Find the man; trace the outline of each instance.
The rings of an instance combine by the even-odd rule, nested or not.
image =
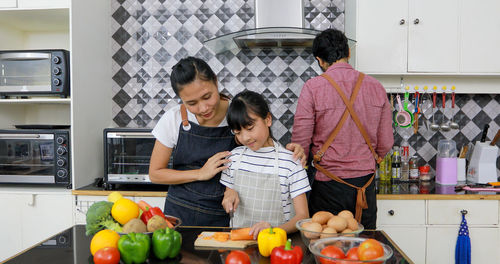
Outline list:
[[[391,148],[394,142],[392,130],[392,115],[385,89],[378,81],[355,70],[348,63],[350,52],[345,35],[340,31],[333,29],[327,29],[316,36],[313,42],[312,52],[324,73],[307,81],[303,87],[299,99],[293,125],[292,142],[300,144],[306,152],[314,154],[314,166],[316,170],[309,200],[309,207],[311,215],[318,211],[329,211],[335,214],[346,209],[351,211],[366,229],[376,229],[376,196],[374,174],[376,167],[376,160],[384,157]]]

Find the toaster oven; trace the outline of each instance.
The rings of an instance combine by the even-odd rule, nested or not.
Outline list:
[[[149,178],[149,164],[151,155],[155,142],[155,138],[151,133],[152,129],[118,128],[108,128],[104,130],[104,154],[105,160],[104,167],[104,180],[103,185],[105,189],[110,189],[115,184],[152,184]]]
[[[0,52],[0,98],[6,98],[10,96],[24,96],[33,95],[52,96],[67,97],[69,94],[70,81],[69,62],[69,52],[66,50],[5,50]]]
[[[24,129],[20,130],[0,130],[0,183],[14,183],[62,185],[71,188],[70,171],[70,157],[69,130],[60,130],[46,129],[42,130]]]

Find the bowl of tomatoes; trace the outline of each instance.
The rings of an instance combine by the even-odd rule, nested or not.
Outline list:
[[[331,237],[327,238],[319,239],[309,244],[309,249],[314,255],[317,264],[343,263],[347,264],[352,263],[383,263],[392,257],[393,251],[389,246],[374,239],[363,238],[359,237]]]

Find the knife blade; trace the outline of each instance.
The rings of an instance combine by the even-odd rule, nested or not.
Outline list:
[[[230,228],[233,228],[233,221],[234,211],[232,208],[229,213],[230,219]]]

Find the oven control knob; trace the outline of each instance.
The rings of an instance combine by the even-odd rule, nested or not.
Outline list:
[[[60,79],[56,78],[53,80],[53,84],[57,86],[59,86],[61,83]]]
[[[59,58],[61,57],[55,56],[52,58],[53,63],[57,64],[60,63],[61,59]]]
[[[57,166],[61,167],[65,165],[65,163],[66,163],[64,159],[58,159],[57,162]]]
[[[56,138],[56,143],[60,145],[64,143],[65,143],[65,138],[61,136],[60,136]]]
[[[61,68],[59,67],[55,67],[53,70],[53,74],[58,75],[61,73]]]
[[[62,155],[66,153],[67,151],[65,147],[60,146],[60,147],[57,148],[57,153],[58,155]]]
[[[65,178],[67,175],[67,170],[65,169],[59,169],[57,172],[57,176],[60,178]]]

